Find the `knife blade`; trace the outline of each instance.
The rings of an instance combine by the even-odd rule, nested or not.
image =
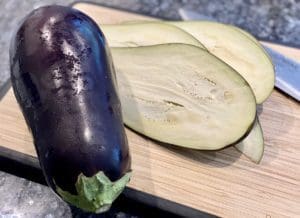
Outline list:
[[[267,46],[263,45],[264,48],[271,58],[273,63],[275,67],[275,86],[298,101],[300,101],[300,63],[296,61],[286,57],[280,53],[272,49]],[[211,17],[207,16],[199,14],[199,13],[182,8],[178,10],[180,16],[184,20],[201,20],[216,21]]]

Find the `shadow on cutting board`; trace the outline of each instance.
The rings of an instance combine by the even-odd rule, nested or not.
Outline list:
[[[173,153],[176,153],[177,155],[184,156],[184,158],[188,158],[193,160],[211,167],[217,167],[219,168],[226,167],[232,164],[240,158],[241,154],[241,153],[236,150],[233,146],[230,146],[220,150],[212,151],[208,151],[192,150],[187,148],[183,148],[176,146],[168,144],[160,143],[165,149],[167,149]]]

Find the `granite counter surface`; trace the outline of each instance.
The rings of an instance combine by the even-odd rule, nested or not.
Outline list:
[[[37,217],[35,218],[43,217],[47,218],[62,217],[69,218],[67,217],[72,217],[70,209],[62,200],[58,199],[52,191],[46,186],[3,172],[0,171],[0,196],[1,194],[0,203],[0,218],[10,218]]]

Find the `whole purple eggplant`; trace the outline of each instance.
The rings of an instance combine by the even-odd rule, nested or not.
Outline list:
[[[43,172],[50,187],[66,201],[86,211],[93,212],[102,212],[108,210],[111,204],[122,191],[130,178],[130,158],[127,141],[122,120],[120,102],[117,94],[114,69],[106,41],[104,36],[94,21],[84,14],[69,7],[57,6],[47,6],[35,10],[26,17],[16,32],[11,44],[10,54],[11,78],[13,89],[28,126],[32,133],[35,146]]]

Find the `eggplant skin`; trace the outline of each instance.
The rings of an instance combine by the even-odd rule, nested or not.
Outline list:
[[[36,150],[45,176],[49,185],[56,191],[56,185],[66,191],[76,195],[75,184],[80,173],[90,177],[102,170],[111,181],[117,180],[130,170],[130,156],[122,119],[120,102],[117,94],[114,68],[105,38],[101,31],[94,21],[84,14],[72,8],[54,5],[39,8],[30,13],[23,21],[15,34],[11,44],[10,53],[11,79],[14,92],[28,126],[32,133]]]

